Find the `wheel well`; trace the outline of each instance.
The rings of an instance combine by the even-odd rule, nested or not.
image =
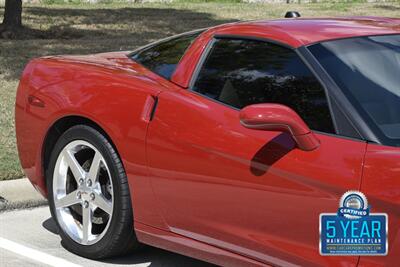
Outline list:
[[[54,123],[47,133],[43,147],[42,152],[43,172],[44,176],[48,167],[50,156],[52,152],[52,149],[55,145],[57,141],[64,132],[70,128],[76,125],[86,125],[91,127],[95,129],[104,135],[113,147],[119,157],[119,154],[114,144],[109,136],[98,124],[91,120],[87,118],[79,116],[69,116],[60,119]]]

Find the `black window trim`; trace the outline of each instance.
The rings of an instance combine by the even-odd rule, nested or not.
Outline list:
[[[336,133],[335,136],[344,138],[354,140],[365,142],[366,141],[365,136],[356,124],[355,124],[353,119],[348,115],[353,113],[342,107],[347,105],[343,105],[342,98],[336,93],[341,90],[333,85],[331,80],[327,76],[327,74],[319,63],[307,48],[306,46],[300,46],[295,50],[302,60],[318,80],[323,87],[326,93],[328,99],[328,103],[334,125]],[[345,118],[347,122],[351,127],[351,129],[357,137],[344,136],[340,134],[340,130],[343,129],[339,127],[337,122],[338,112],[341,112]],[[333,108],[332,102],[335,102],[336,106],[340,108],[341,111],[337,110],[337,108]]]
[[[199,60],[196,65],[195,69],[190,80],[188,90],[190,92],[201,96],[214,102],[237,111],[241,109],[232,106],[200,93],[194,90],[194,85],[205,62],[210,53],[213,46],[218,39],[225,39],[248,40],[252,40],[275,44],[289,49],[295,52],[299,56],[301,60],[311,72],[318,81],[324,90],[327,100],[329,111],[331,116],[334,129],[335,133],[330,133],[313,130],[312,131],[320,134],[358,141],[365,142],[356,127],[354,130],[359,134],[360,134],[360,138],[344,136],[339,134],[339,128],[338,130],[335,114],[332,107],[330,90],[326,85],[324,81],[320,76],[318,71],[313,67],[313,64],[308,61],[306,56],[303,55],[304,50],[304,46],[298,47],[300,48],[295,48],[285,43],[282,43],[273,39],[258,37],[242,35],[222,34],[215,34],[209,41]],[[349,123],[354,126],[350,119]]]
[[[353,105],[349,101],[340,88],[323,67],[311,52],[308,47],[312,45],[301,46],[301,52],[305,58],[315,70],[318,75],[327,87],[331,93],[332,97],[343,112],[343,113],[356,131],[357,131],[360,136],[360,139],[367,142],[380,144],[380,141],[360,115]],[[311,44],[314,45],[319,42]],[[340,38],[343,39],[348,39],[346,38]]]

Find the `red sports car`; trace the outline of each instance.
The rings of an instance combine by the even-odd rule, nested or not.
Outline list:
[[[58,226],[65,247],[76,254],[95,259],[117,255],[135,249],[141,242],[225,266],[356,266],[399,265],[400,258],[400,19],[369,17],[347,17],[343,18],[310,19],[296,18],[233,23],[181,34],[132,51],[79,56],[53,56],[31,60],[23,73],[18,90],[15,111],[18,148],[22,167],[34,186],[48,199],[52,215]],[[336,211],[341,194],[349,190],[360,190],[368,197],[372,210],[388,214],[388,254],[384,256],[322,256],[319,251],[319,213]]]

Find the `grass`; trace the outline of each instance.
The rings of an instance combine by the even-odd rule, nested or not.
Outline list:
[[[19,78],[26,63],[32,58],[46,55],[59,54],[82,54],[106,51],[129,50],[157,39],[189,30],[240,20],[263,19],[282,17],[287,10],[296,10],[306,17],[323,16],[368,15],[399,17],[400,13],[400,3],[359,3],[355,2],[345,3],[291,4],[249,4],[224,1],[210,2],[202,1],[186,2],[180,0],[172,3],[125,4],[119,3],[90,5],[77,2],[68,4],[52,5],[24,5],[23,20],[24,25],[43,33],[43,37],[48,39],[0,40],[0,180],[17,178],[22,176],[16,149],[14,127],[14,101]],[[4,8],[0,6],[0,17],[2,17]]]

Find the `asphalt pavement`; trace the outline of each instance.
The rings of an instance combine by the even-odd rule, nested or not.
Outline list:
[[[139,251],[134,252],[130,255],[106,260],[107,261],[95,261],[86,259],[73,254],[62,247],[55,224],[50,215],[49,208],[47,206],[31,209],[7,211],[0,213],[0,266],[4,267],[25,266],[23,267],[38,266],[60,266],[65,267],[94,266],[98,267],[107,266],[127,266],[142,267],[146,266],[157,267],[178,267],[182,266],[187,267],[212,267],[210,264],[167,251],[152,247],[146,246]]]

